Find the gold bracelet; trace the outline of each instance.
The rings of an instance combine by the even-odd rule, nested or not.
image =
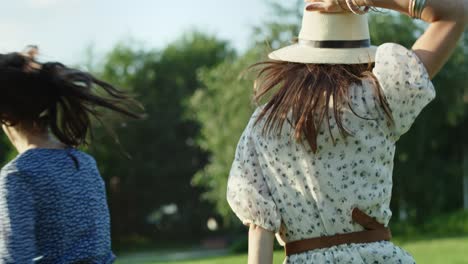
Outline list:
[[[348,7],[346,3],[346,0],[335,0],[336,4],[338,4],[343,11],[351,11]]]
[[[364,9],[361,9],[359,5],[354,1],[356,0],[346,0],[348,7],[351,11],[353,13],[357,15],[362,15],[366,14],[369,10],[369,7],[365,7]]]
[[[416,5],[416,0],[410,0],[409,3],[409,16],[413,18],[415,17],[415,13],[414,13]]]
[[[368,6],[367,1],[365,0],[353,0],[353,1],[355,5],[360,7],[364,6]]]
[[[358,0],[354,1],[356,5],[357,5],[361,7],[365,6],[366,7],[374,7],[374,5],[373,0]]]

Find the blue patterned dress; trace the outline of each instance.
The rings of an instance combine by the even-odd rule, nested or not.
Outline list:
[[[52,263],[56,264],[65,263],[97,264],[113,262],[115,258],[111,251],[110,232],[110,219],[106,199],[105,186],[97,168],[95,160],[90,156],[80,151],[71,149],[31,149],[19,155],[2,169],[0,173],[0,263]]]

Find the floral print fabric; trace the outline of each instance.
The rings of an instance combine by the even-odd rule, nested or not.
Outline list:
[[[240,139],[228,181],[227,199],[232,209],[244,224],[253,224],[274,232],[286,243],[309,238],[361,231],[362,227],[352,221],[351,213],[354,208],[358,208],[387,226],[392,214],[390,207],[393,165],[396,141],[407,132],[421,111],[435,96],[434,88],[424,66],[413,52],[397,44],[388,43],[380,46],[377,52],[374,74],[377,78],[392,111],[394,125],[390,124],[376,101],[370,81],[363,81],[362,85],[350,87],[351,110],[346,110],[343,114],[343,125],[354,135],[345,139],[339,136],[339,131],[334,118],[330,118],[331,131],[335,139],[334,143],[325,125],[320,128],[318,140],[318,152],[314,154],[308,145],[296,142],[287,121],[280,135],[262,135],[263,119],[256,123],[261,107],[256,110]],[[375,243],[343,245],[331,248],[311,251],[286,258],[285,263],[414,263],[414,259],[407,253],[390,242],[379,242]]]

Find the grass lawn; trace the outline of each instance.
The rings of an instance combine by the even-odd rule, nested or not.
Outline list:
[[[417,263],[426,264],[434,264],[438,263],[445,264],[468,264],[468,239],[466,236],[465,238],[451,239],[447,239],[429,240],[404,244],[403,242],[402,246],[413,255],[417,259]]]
[[[464,238],[451,238],[443,239],[423,240],[415,242],[399,243],[397,244],[411,253],[415,257],[418,264],[468,264],[468,237]],[[247,255],[234,255],[231,256],[212,258],[189,261],[177,262],[140,262],[136,261],[131,263],[138,264],[151,264],[155,263],[164,264],[238,264],[247,263]],[[275,255],[274,264],[278,264],[282,263],[284,256],[284,252],[276,252]]]

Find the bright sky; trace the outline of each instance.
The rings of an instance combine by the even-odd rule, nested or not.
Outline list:
[[[230,40],[235,48],[242,50],[247,47],[252,26],[257,25],[266,19],[269,10],[265,0],[201,0],[197,1],[191,0],[85,0],[12,0],[2,2],[0,21],[0,53],[19,51],[29,44],[36,44],[40,46],[42,60],[57,60],[67,63],[79,63],[84,61],[83,57],[86,47],[93,45],[98,53],[103,53],[111,49],[116,42],[130,38],[143,42],[148,48],[160,48],[181,36],[183,32],[195,29],[214,34],[223,39]]]

